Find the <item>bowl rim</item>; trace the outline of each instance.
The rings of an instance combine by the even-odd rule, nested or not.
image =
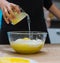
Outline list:
[[[6,33],[10,34],[8,33],[15,34],[30,34],[28,33],[33,34],[46,34],[47,36],[47,32],[37,31],[10,31]]]

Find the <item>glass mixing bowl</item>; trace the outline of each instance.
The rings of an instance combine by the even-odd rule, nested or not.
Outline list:
[[[46,32],[33,31],[27,32],[29,31],[11,31],[13,32],[8,32],[8,36],[11,47],[18,53],[25,53],[26,54],[31,53],[35,53],[40,51],[43,47],[44,46],[47,34]]]

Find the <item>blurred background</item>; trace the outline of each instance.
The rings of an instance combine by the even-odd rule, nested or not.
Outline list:
[[[50,40],[50,43],[55,44],[53,43],[57,44],[60,43],[60,20],[58,19],[47,10],[44,8],[44,13],[46,24],[49,36]],[[53,1],[58,8],[60,9],[60,0],[53,0]],[[2,12],[0,8],[0,28],[1,30],[2,18]]]
[[[60,20],[58,19],[48,11],[44,8],[44,12],[46,24],[49,36],[50,40],[50,43],[55,44],[59,44],[60,42]],[[54,4],[60,9],[60,0],[53,0]]]

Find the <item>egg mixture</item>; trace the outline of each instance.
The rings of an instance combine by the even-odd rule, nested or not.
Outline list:
[[[44,46],[44,42],[43,41],[39,39],[35,40],[32,40],[28,38],[24,38],[22,39],[18,39],[13,42],[10,42],[11,46],[16,52],[23,53],[33,53],[38,51]]]

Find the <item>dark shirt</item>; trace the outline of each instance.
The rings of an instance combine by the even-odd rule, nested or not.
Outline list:
[[[19,5],[23,10],[29,14],[31,20],[30,24],[31,26],[31,31],[43,31],[47,32],[45,21],[44,17],[43,8],[44,6],[47,10],[48,9],[50,8],[52,4],[51,0],[9,0],[7,1],[12,2]],[[19,23],[15,25],[15,26],[11,24],[6,24],[3,18],[2,25],[2,34],[1,35],[2,37],[5,36],[5,39],[2,40],[6,41],[7,44],[8,42],[7,36],[6,32],[11,31],[28,31],[28,29],[29,31],[27,22],[26,18],[24,19]],[[4,34],[4,35],[3,36],[3,34]]]

